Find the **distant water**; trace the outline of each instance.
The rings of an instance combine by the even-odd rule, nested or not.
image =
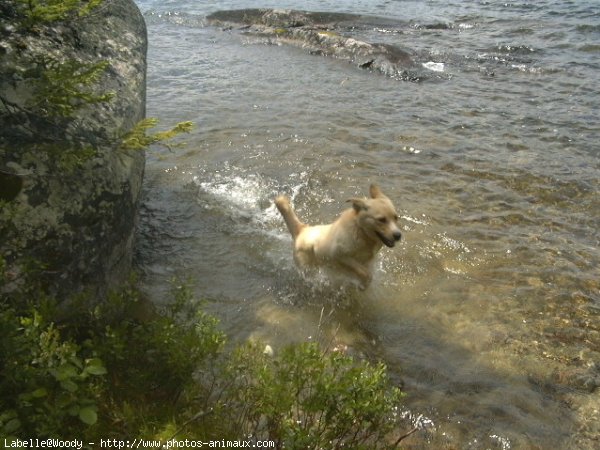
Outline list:
[[[423,428],[410,438],[411,448],[512,449],[596,449],[600,438],[600,4],[596,1],[296,1],[261,1],[261,7],[354,13],[386,18],[346,32],[359,39],[396,45],[410,53],[423,75],[421,82],[400,81],[292,47],[268,45],[259,38],[206,26],[205,15],[218,10],[257,7],[256,1],[165,1],[137,0],[147,20],[149,35],[148,112],[166,126],[187,119],[197,124],[184,149],[152,151],[148,158],[137,259],[150,295],[162,302],[163,284],[176,274],[196,278],[198,296],[210,299],[209,306],[233,340],[262,339],[276,349],[285,343],[308,340],[333,341],[368,359],[384,361],[407,394],[403,407],[407,418]],[[351,196],[365,195],[370,182],[378,182],[399,208],[405,240],[393,250],[383,249],[372,287],[365,292],[334,288],[325,279],[307,280],[298,274],[291,257],[290,239],[271,199],[281,191],[291,196],[300,216],[310,223],[331,221]]]

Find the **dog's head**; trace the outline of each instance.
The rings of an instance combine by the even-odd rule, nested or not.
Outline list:
[[[383,193],[379,187],[375,185],[370,185],[370,194],[371,198],[353,198],[349,200],[357,214],[357,220],[359,225],[366,235],[375,240],[379,240],[388,247],[394,247],[395,243],[400,240],[402,236],[397,224],[398,216],[394,207],[390,199]]]

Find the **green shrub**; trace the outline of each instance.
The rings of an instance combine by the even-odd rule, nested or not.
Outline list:
[[[356,361],[349,357],[337,352],[325,354],[313,342],[289,346],[283,349],[278,357],[273,358],[263,353],[258,346],[245,346],[238,348],[228,362],[224,377],[224,389],[217,404],[218,413],[227,417],[226,423],[240,435],[248,435],[260,440],[266,439],[275,441],[278,448],[303,449],[336,448],[396,448],[395,437],[398,429],[397,410],[402,395],[399,389],[391,386],[383,364],[373,365],[363,361]]]
[[[126,289],[111,294],[106,302],[97,306],[92,314],[94,326],[84,331],[89,335],[89,344],[105,362],[110,371],[110,375],[118,397],[145,398],[151,390],[153,398],[169,401],[177,397],[193,380],[193,374],[210,360],[217,358],[225,338],[217,329],[217,320],[203,312],[193,298],[190,288],[185,283],[173,286],[171,303],[160,312],[143,312],[147,317],[143,320],[138,319],[140,308],[150,308],[141,297],[139,291],[133,284]]]
[[[0,437],[67,437],[80,436],[88,439],[126,436],[153,437],[172,423],[175,416],[181,416],[186,407],[185,392],[199,393],[194,381],[194,373],[218,355],[223,343],[223,337],[216,327],[216,320],[199,310],[192,298],[190,289],[185,285],[174,286],[173,301],[165,310],[143,320],[139,319],[142,297],[134,282],[109,295],[105,302],[91,309],[84,296],[72,300],[68,315],[56,307],[56,303],[28,284],[27,292],[6,294],[7,276],[0,280],[0,328],[4,331],[0,343],[0,366],[4,369],[0,381]],[[4,262],[0,257],[0,274],[4,274]]]
[[[0,433],[5,436],[39,436],[56,437],[67,436],[78,431],[83,424],[92,425],[97,422],[97,407],[98,395],[102,389],[102,376],[106,374],[106,370],[100,358],[83,358],[75,342],[63,339],[59,330],[54,323],[46,323],[43,317],[36,311],[30,314],[18,315],[11,309],[4,305],[0,312],[0,327],[4,332],[0,347],[0,359],[4,374],[0,383],[0,396],[3,400],[0,412]]]

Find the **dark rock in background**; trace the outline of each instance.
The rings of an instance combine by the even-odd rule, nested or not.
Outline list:
[[[408,52],[398,47],[386,44],[365,42],[354,38],[351,32],[355,27],[364,27],[374,23],[380,26],[386,23],[386,19],[369,17],[351,14],[263,9],[246,9],[242,10],[220,11],[206,17],[209,24],[226,28],[242,27],[244,33],[262,37],[274,43],[279,43],[301,47],[314,54],[322,55],[349,61],[360,68],[378,71],[390,77],[412,81],[418,81],[419,76],[410,71],[414,66],[411,56]]]

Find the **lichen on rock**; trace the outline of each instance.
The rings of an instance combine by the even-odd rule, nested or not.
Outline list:
[[[128,277],[133,251],[133,243],[145,158],[142,151],[131,151],[120,148],[120,138],[145,117],[146,61],[147,39],[144,19],[132,0],[104,0],[84,15],[74,14],[56,21],[21,22],[16,2],[4,3],[0,17],[0,186],[11,186],[10,194],[0,196],[0,251],[8,266],[8,271],[18,284],[21,267],[34,260],[42,266],[40,277],[49,291],[60,296],[86,290],[99,297]]]

